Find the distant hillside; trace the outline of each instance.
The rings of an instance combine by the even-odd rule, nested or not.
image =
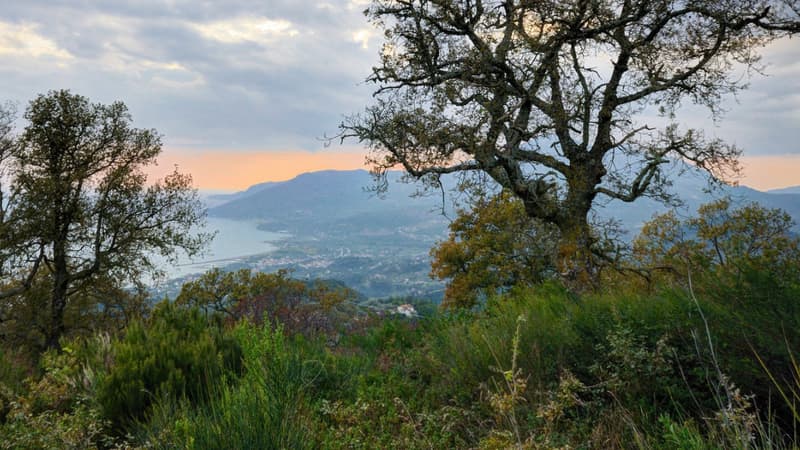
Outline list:
[[[401,175],[397,172],[390,174],[390,188],[383,199],[365,190],[374,184],[368,171],[351,171],[325,171],[304,174],[286,182],[262,183],[240,193],[213,196],[213,201],[223,203],[209,209],[210,216],[238,220],[256,220],[265,231],[288,231],[288,238],[270,243],[277,249],[268,253],[240,259],[229,269],[244,268],[271,271],[286,268],[293,270],[293,276],[303,279],[321,278],[338,280],[371,298],[412,295],[432,299],[440,299],[444,285],[439,280],[430,280],[430,247],[447,236],[448,219],[441,214],[442,196],[412,197],[419,186],[397,182]],[[694,214],[699,206],[727,194],[740,204],[756,201],[770,208],[784,208],[800,223],[800,194],[760,192],[746,187],[722,187],[710,194],[706,177],[691,169],[683,176],[675,179],[672,189],[685,203],[679,214],[685,217]],[[642,224],[655,214],[667,210],[663,204],[646,198],[633,203],[614,201],[596,205],[598,217],[617,220],[628,233],[623,238],[631,239],[637,234]],[[453,217],[452,202],[446,195],[449,218]],[[455,181],[451,178],[445,182],[451,186]]]
[[[795,229],[800,231],[800,193],[794,194],[779,194],[759,191],[745,186],[731,187],[723,187],[711,192],[705,191],[707,184],[688,180],[678,179],[672,188],[684,204],[678,208],[680,214],[686,216],[693,216],[701,205],[725,196],[729,196],[735,204],[740,205],[756,202],[766,207],[783,209],[791,215],[795,222]],[[613,201],[604,206],[598,207],[598,215],[603,218],[613,218],[621,222],[624,228],[629,231],[629,237],[633,237],[639,230],[642,224],[649,220],[656,214],[664,212],[669,208],[655,200],[645,198],[632,203]]]
[[[292,236],[275,244],[279,248],[268,254],[241,260],[236,266],[268,271],[284,268],[292,269],[294,277],[337,279],[370,297],[418,295],[430,298],[441,296],[442,283],[429,279],[430,264],[428,253],[436,241],[446,237],[448,220],[441,214],[441,196],[411,198],[418,187],[397,182],[400,173],[390,173],[390,190],[381,198],[366,190],[374,184],[371,175],[365,170],[350,171],[326,171],[303,174],[289,181],[261,185],[220,199],[228,201],[209,210],[210,216],[238,220],[257,220],[263,230],[287,232]]]
[[[302,174],[289,181],[256,185],[246,191],[228,196],[228,201],[209,210],[210,215],[238,220],[257,219],[269,227],[297,229],[305,230],[346,223],[363,228],[377,228],[416,224],[433,220],[441,223],[441,198],[431,196],[415,198],[410,197],[418,189],[414,185],[397,182],[399,173],[390,174],[391,187],[385,196],[379,197],[367,190],[373,183],[371,175],[365,170],[347,171],[324,171]]]
[[[800,194],[800,186],[793,186],[791,187],[787,187],[779,189],[775,189],[767,191],[768,193],[773,194]]]
[[[243,192],[214,198],[226,202],[209,210],[212,216],[234,219],[257,219],[270,229],[291,228],[305,231],[321,229],[328,226],[355,227],[367,233],[403,226],[407,227],[421,224],[446,226],[441,214],[441,196],[416,198],[411,196],[418,188],[412,184],[399,183],[400,173],[390,173],[390,187],[385,198],[378,198],[372,193],[365,191],[373,182],[369,172],[362,170],[348,171],[324,171],[303,174],[289,181],[256,185]],[[708,184],[703,174],[690,171],[675,180],[671,189],[684,203],[680,213],[693,216],[699,206],[727,194],[738,204],[757,202],[767,207],[784,209],[800,224],[800,187],[782,189],[778,191],[762,192],[746,187],[723,187],[708,193]],[[596,210],[599,217],[617,219],[631,234],[635,234],[644,222],[667,209],[661,202],[644,198],[632,203],[609,201],[598,203]],[[448,209],[452,209],[452,204],[448,203]]]
[[[206,196],[206,201],[213,207],[255,194],[261,191],[277,184],[277,182],[263,182],[249,187],[244,191],[227,194],[215,194]]]

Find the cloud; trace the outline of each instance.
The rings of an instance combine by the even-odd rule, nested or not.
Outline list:
[[[50,58],[59,63],[71,60],[74,58],[69,52],[59,47],[53,40],[49,39],[38,32],[39,27],[37,24],[27,23],[17,24],[0,21],[0,57],[29,58],[37,59],[44,58]]]
[[[185,0],[102,0],[80,5],[68,0],[29,0],[5,5],[0,12],[0,23],[5,24],[0,34],[0,45],[14,51],[13,65],[8,54],[0,53],[0,80],[9,99],[24,104],[40,92],[67,87],[96,101],[108,102],[120,99],[127,103],[138,126],[154,127],[165,135],[165,142],[187,148],[287,148],[320,149],[322,135],[334,133],[343,115],[358,111],[369,98],[370,88],[362,84],[376,55],[364,50],[372,36],[362,12],[364,1],[328,0],[311,5],[293,0],[204,2]],[[39,52],[24,50],[18,43],[23,41],[35,46]]]
[[[321,149],[321,137],[335,133],[343,115],[359,112],[369,101],[374,86],[364,83],[381,50],[381,35],[362,14],[370,0],[227,0],[223,2],[199,2],[195,0],[98,0],[86,3],[69,0],[6,1],[0,11],[0,85],[4,87],[0,101],[13,100],[23,105],[39,93],[52,89],[68,88],[101,103],[121,100],[128,104],[137,126],[155,128],[165,136],[165,144],[189,152],[212,148],[239,150]],[[800,47],[795,39],[778,42],[764,50],[767,78],[754,76],[750,90],[740,94],[740,103],[728,102],[729,112],[720,124],[711,123],[705,111],[689,111],[685,119],[745,148],[745,154],[799,153],[800,96],[796,93],[800,70]]]
[[[370,40],[375,34],[375,30],[367,28],[363,28],[350,33],[353,41],[361,44],[361,49],[368,49]]]
[[[796,39],[781,39],[762,50],[763,74],[755,73],[749,75],[749,88],[739,93],[736,98],[727,98],[724,103],[725,113],[721,120],[715,123],[709,118],[707,112],[697,109],[689,111],[682,119],[693,126],[706,129],[712,134],[740,147],[746,156],[800,154],[800,93],[797,88],[800,77],[800,47]]]
[[[206,38],[225,43],[231,43],[252,42],[257,43],[270,42],[278,39],[297,36],[299,32],[290,21],[278,19],[243,17],[241,18],[190,25]]]

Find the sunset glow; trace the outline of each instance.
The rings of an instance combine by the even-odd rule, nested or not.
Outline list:
[[[164,151],[158,161],[158,166],[150,168],[150,175],[159,179],[169,173],[177,166],[180,172],[191,174],[197,187],[201,189],[238,191],[263,181],[282,181],[290,179],[302,173],[323,170],[350,170],[364,168],[365,153],[360,151],[331,149],[317,152],[299,151],[240,152],[219,150],[211,151]]]
[[[771,155],[769,156],[746,156],[741,158],[741,162],[743,167],[743,177],[740,181],[740,184],[762,191],[800,185],[800,155]]]
[[[196,187],[201,189],[234,191],[243,190],[252,185],[266,181],[282,181],[290,179],[302,173],[323,170],[343,170],[366,169],[365,160],[366,152],[352,149],[342,150],[333,148],[315,152],[305,151],[264,151],[260,152],[230,151],[221,150],[200,152],[196,151],[166,150],[159,159],[159,165],[151,168],[150,175],[159,179],[171,171],[176,165],[181,172],[192,174]],[[738,183],[762,191],[800,185],[800,155],[742,157],[743,174]]]

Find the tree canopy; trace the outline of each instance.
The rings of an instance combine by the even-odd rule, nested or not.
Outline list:
[[[792,231],[794,223],[788,213],[779,209],[769,209],[755,203],[734,206],[728,197],[700,206],[696,217],[682,220],[673,212],[658,215],[645,224],[633,244],[634,258],[645,268],[655,268],[667,271],[678,278],[682,278],[710,270],[718,274],[727,274],[738,278],[745,272],[757,270],[766,271],[779,283],[793,283],[800,278],[797,262],[800,258],[800,240]]]
[[[357,297],[356,292],[337,282],[322,280],[305,281],[291,278],[289,270],[280,270],[274,273],[255,272],[248,269],[241,269],[237,271],[226,271],[216,268],[206,272],[193,281],[185,283],[175,301],[180,305],[188,305],[207,312],[219,313],[232,322],[244,319],[260,325],[265,322],[280,323],[290,332],[302,332],[311,334],[332,333],[337,326],[334,316],[341,312],[336,308],[350,308]]]
[[[557,233],[553,226],[527,216],[520,200],[506,191],[493,196],[481,196],[476,199],[469,210],[460,210],[458,216],[449,226],[450,232],[448,239],[439,243],[431,250],[432,264],[431,276],[449,280],[445,290],[443,306],[448,308],[473,307],[481,296],[488,296],[514,286],[529,285],[541,282],[555,273],[555,260]]]
[[[7,143],[1,163],[7,180],[6,197],[0,224],[1,247],[6,251],[3,270],[9,275],[0,287],[0,298],[6,297],[2,314],[17,300],[13,298],[29,288],[35,276],[45,275],[49,289],[47,308],[39,313],[47,316],[42,332],[46,347],[55,347],[64,331],[64,312],[70,299],[100,278],[120,286],[139,283],[143,274],[159,272],[153,256],[175,257],[179,250],[192,254],[201,250],[210,236],[194,232],[192,227],[203,222],[204,210],[191,183],[191,177],[176,171],[161,180],[149,182],[143,168],[154,163],[161,150],[161,139],[156,131],[134,128],[126,106],[121,101],[106,105],[92,103],[85,97],[61,90],[40,95],[31,102],[24,115],[27,125],[19,137],[6,132]]]
[[[562,234],[561,260],[571,260],[568,271],[591,272],[593,239],[586,219],[598,196],[630,202],[647,195],[669,201],[667,166],[674,160],[687,161],[722,178],[736,171],[739,149],[681,124],[675,116],[680,106],[688,102],[706,107],[719,118],[723,98],[746,87],[747,77],[741,74],[758,68],[759,48],[776,39],[800,32],[797,1],[761,0],[701,1],[655,0],[507,0],[374,0],[365,13],[386,34],[380,60],[368,80],[376,84],[375,103],[361,114],[348,118],[342,125],[343,137],[355,137],[373,149],[370,159],[377,175],[400,164],[412,177],[430,179],[446,173],[483,173],[521,199],[528,215],[556,225]]]

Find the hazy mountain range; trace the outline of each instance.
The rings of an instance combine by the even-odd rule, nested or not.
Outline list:
[[[344,221],[354,222],[356,218],[362,218],[361,226],[371,228],[386,226],[417,225],[427,220],[441,221],[442,196],[413,196],[418,190],[416,185],[398,182],[401,174],[394,172],[389,175],[390,186],[387,192],[380,196],[370,190],[375,185],[370,174],[364,170],[347,171],[322,171],[302,174],[288,181],[257,184],[244,191],[227,195],[215,195],[208,198],[216,205],[210,209],[210,215],[233,219],[256,219],[268,226],[319,230],[321,225]],[[452,211],[452,204],[448,202],[447,207]]]
[[[268,182],[255,185],[244,191],[232,194],[209,196],[210,215],[232,219],[253,219],[261,221],[266,228],[295,227],[317,230],[324,224],[347,222],[366,228],[418,225],[423,226],[426,221],[447,223],[442,214],[442,206],[450,216],[453,210],[453,200],[447,195],[443,198],[437,194],[413,198],[412,194],[418,191],[418,186],[399,182],[400,173],[390,173],[390,186],[383,199],[368,190],[374,183],[369,173],[363,170],[348,171],[325,171],[306,173],[284,182]],[[671,189],[685,204],[680,208],[684,214],[693,214],[701,204],[728,195],[737,203],[757,202],[767,207],[785,209],[798,223],[800,218],[800,186],[763,192],[745,186],[723,187],[708,193],[708,184],[703,177],[691,173],[675,180]],[[632,203],[615,201],[599,203],[597,210],[599,216],[618,219],[627,230],[635,231],[655,214],[667,210],[666,206],[652,199],[644,198]],[[455,186],[455,179],[445,180],[445,185]]]
[[[429,278],[429,250],[436,242],[446,238],[449,219],[454,216],[454,202],[450,195],[412,196],[420,189],[415,184],[399,183],[400,173],[389,173],[390,186],[386,194],[379,197],[369,190],[374,184],[370,174],[363,170],[348,171],[325,171],[302,174],[291,180],[257,184],[239,193],[207,196],[210,216],[236,220],[258,221],[260,229],[287,233],[290,237],[275,243],[279,248],[270,254],[243,258],[229,268],[246,267],[268,271],[291,267],[297,277],[338,279],[372,298],[405,295],[440,296],[443,284]],[[747,187],[724,187],[712,192],[707,192],[708,182],[695,172],[674,180],[673,190],[684,202],[680,215],[692,215],[701,204],[726,195],[741,204],[754,201],[771,208],[782,208],[800,223],[800,186],[763,193]],[[628,238],[635,236],[642,224],[654,215],[667,209],[664,205],[651,199],[642,199],[632,204],[615,201],[599,205],[596,212],[600,218],[613,218],[629,231]],[[455,179],[444,179],[444,185],[455,186]]]
[[[776,189],[768,191],[768,193],[775,194],[800,194],[800,186],[791,186],[793,187],[789,187],[778,189]]]

